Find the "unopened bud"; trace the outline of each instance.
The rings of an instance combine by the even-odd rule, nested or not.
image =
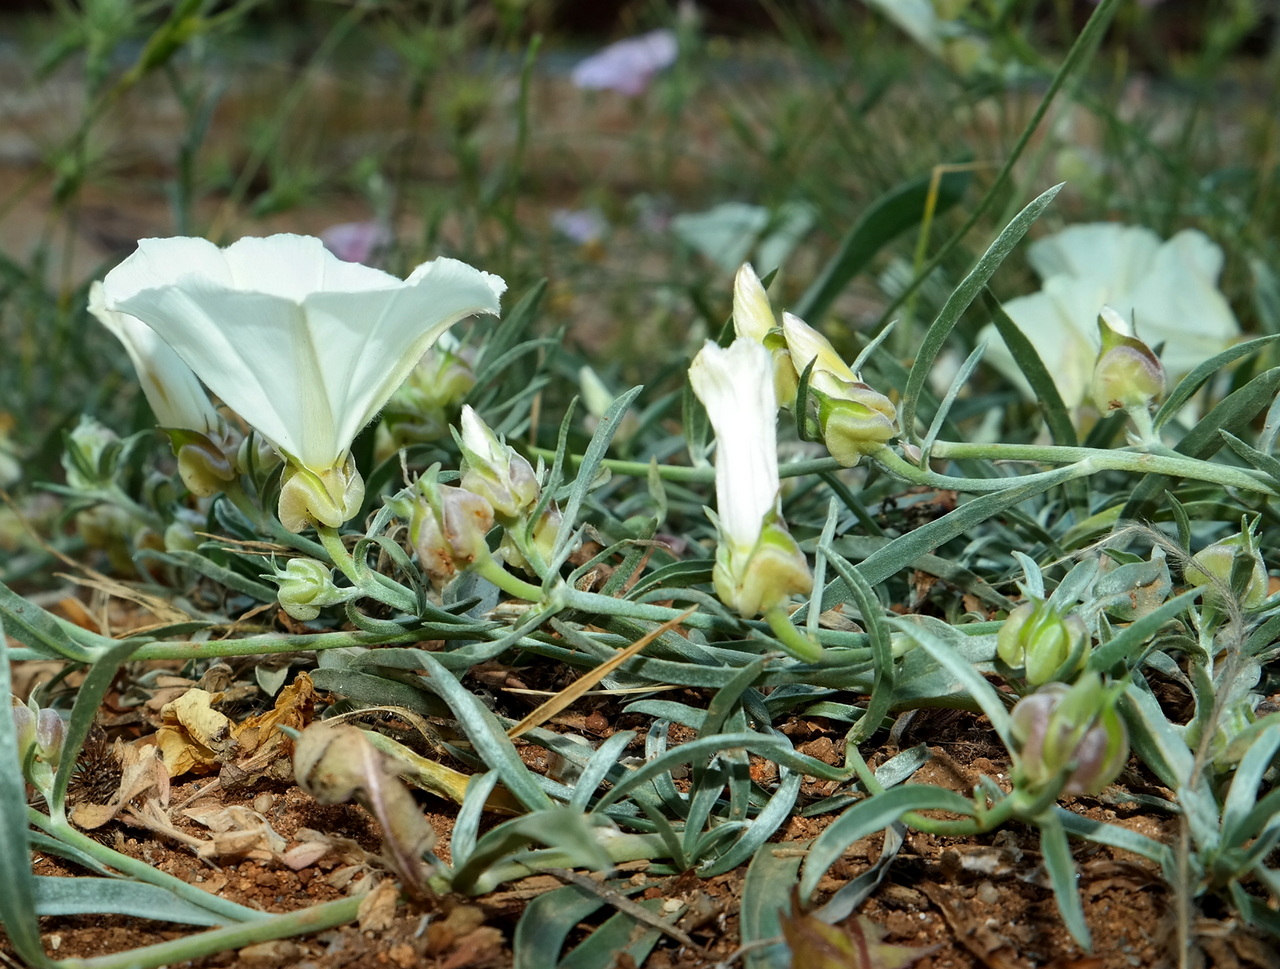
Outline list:
[[[197,497],[209,497],[224,490],[227,485],[237,477],[235,468],[220,446],[203,433],[191,430],[173,428],[167,430],[171,445],[177,460],[179,474],[187,488]]]
[[[529,541],[524,551],[514,538],[510,529],[506,530],[500,547],[504,560],[530,574],[536,574],[537,571],[528,560],[525,551],[533,551],[544,564],[551,560],[559,535],[564,516],[553,503],[543,513],[529,535]]]
[[[95,419],[86,415],[80,419],[76,427],[65,435],[65,447],[61,460],[69,487],[80,489],[92,489],[109,483],[113,472],[111,458],[118,449],[119,441],[118,435]]]
[[[464,458],[461,486],[486,500],[491,506],[496,519],[504,525],[512,524],[535,506],[540,496],[540,486],[530,463],[501,440],[469,406],[463,406],[459,442]]]
[[[1012,734],[1019,745],[1019,770],[1021,779],[1035,788],[1065,778],[1061,791],[1062,795],[1097,794],[1117,777],[1128,759],[1128,738],[1126,729],[1115,708],[1121,684],[1104,685],[1096,672],[1087,672],[1072,686],[1057,682],[1048,683],[1017,703],[1011,713]]]
[[[1134,335],[1131,327],[1111,307],[1103,307],[1097,321],[1102,342],[1101,350],[1094,369],[1091,393],[1094,404],[1102,414],[1133,408],[1146,408],[1163,394],[1165,382],[1164,371],[1159,360],[1149,347]]]
[[[262,577],[272,579],[279,584],[278,601],[288,615],[299,621],[309,621],[316,618],[322,608],[348,601],[357,590],[350,588],[340,588],[335,584],[331,568],[318,561],[300,557],[289,560],[284,569]]]
[[[1268,597],[1269,576],[1262,556],[1250,532],[1239,532],[1206,547],[1194,555],[1184,571],[1184,578],[1191,586],[1207,586],[1215,598],[1223,591],[1230,590],[1237,560],[1246,562],[1247,574],[1243,589],[1237,589],[1241,605],[1250,609],[1258,607]]]
[[[844,467],[853,467],[863,455],[878,449],[897,435],[897,413],[892,401],[860,380],[843,386],[838,396],[818,392],[814,394],[818,399],[818,421],[824,443],[832,456]]]
[[[336,528],[355,516],[364,501],[365,485],[353,458],[348,454],[344,464],[318,473],[291,463],[283,471],[278,509],[281,522],[289,531],[300,532],[310,525],[317,523]]]
[[[752,618],[784,603],[793,595],[803,595],[812,591],[812,576],[805,556],[796,541],[779,518],[771,514],[764,524],[755,544],[745,556],[734,554],[732,542],[722,541],[718,546],[712,575],[714,588],[720,600],[746,618]]]
[[[1087,630],[1082,619],[1075,614],[1065,615],[1053,608],[1046,600],[1032,599],[1011,611],[997,635],[997,654],[1010,668],[1023,669],[1027,682],[1038,686],[1051,680],[1068,678],[1083,666],[1089,649]]]
[[[437,588],[442,588],[460,572],[465,570],[476,560],[490,554],[487,543],[487,533],[494,527],[494,510],[485,498],[463,488],[437,484],[434,467],[421,477],[416,484],[418,496],[410,513],[410,535],[419,558],[419,566]]]

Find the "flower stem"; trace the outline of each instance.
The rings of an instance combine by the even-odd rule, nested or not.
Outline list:
[[[491,555],[481,555],[472,562],[470,570],[489,581],[502,590],[520,599],[531,602],[542,602],[546,597],[543,588],[524,581],[510,573]]]
[[[822,663],[826,657],[826,650],[803,633],[792,623],[788,614],[782,606],[775,606],[765,611],[763,617],[779,642],[790,655],[803,662],[813,664]]]
[[[338,529],[317,523],[316,532],[333,564],[362,594],[413,616],[417,611],[417,601],[411,592],[381,573],[368,568],[367,564],[356,560],[347,549]]]
[[[321,931],[352,921],[357,916],[362,896],[353,896],[315,905],[301,910],[259,919],[252,922],[234,925],[114,954],[83,959],[74,958],[58,961],[59,969],[142,969],[186,962],[207,955],[243,947],[255,943]]]

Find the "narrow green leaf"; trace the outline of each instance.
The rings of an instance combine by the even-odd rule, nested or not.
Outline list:
[[[1047,472],[1018,486],[986,494],[967,502],[938,519],[895,538],[870,555],[858,565],[864,579],[873,587],[907,566],[920,556],[931,552],[946,542],[966,533],[975,526],[1030,498],[1082,475],[1081,470],[1070,465]],[[822,606],[824,611],[846,600],[850,593],[842,579],[835,579],[823,589]]]
[[[802,902],[809,899],[823,876],[854,842],[887,828],[908,812],[923,810],[942,810],[967,816],[972,814],[973,803],[954,792],[930,785],[916,784],[896,787],[867,798],[852,806],[821,833],[810,849],[799,884],[799,891]]]
[[[18,747],[17,727],[10,708],[11,683],[10,668],[4,624],[0,622],[0,758],[0,868],[6,883],[0,894],[0,920],[17,955],[30,966],[39,968],[54,965],[44,951],[37,919],[36,882],[32,871],[28,834],[26,788],[21,766],[22,757]]]
[[[531,811],[549,808],[554,804],[533,777],[492,712],[429,652],[417,650],[420,667],[429,675],[425,684],[447,703],[482,761],[499,776],[503,785]]]
[[[855,725],[846,739],[846,743],[860,743],[877,730],[892,706],[894,699],[895,669],[892,646],[882,604],[860,570],[828,547],[824,551],[825,556],[852,594],[868,636],[874,663],[874,676],[872,692],[864,715]]]
[[[51,659],[62,659],[80,663],[91,663],[96,655],[95,650],[73,640],[70,633],[62,627],[52,615],[20,596],[4,585],[0,583],[0,617],[4,622],[9,634],[21,642]]]
[[[546,969],[557,964],[565,941],[576,926],[605,904],[603,898],[575,885],[570,885],[537,895],[526,907],[515,928],[512,945],[513,969]],[[627,889],[628,894],[640,888]]]
[[[790,969],[790,953],[782,938],[779,913],[789,909],[792,889],[803,855],[798,849],[781,854],[781,845],[764,844],[755,853],[744,877],[739,912],[739,934],[743,946],[777,938],[776,944],[750,949],[744,957],[745,969]]]
[[[1065,831],[1056,813],[1048,812],[1037,820],[1041,835],[1041,847],[1044,866],[1049,876],[1059,911],[1068,930],[1074,939],[1086,952],[1091,950],[1091,936],[1085,921],[1077,883],[1077,874]]]
[[[842,240],[839,249],[792,309],[794,314],[811,322],[820,320],[852,279],[865,268],[880,250],[902,232],[921,222],[928,212],[928,203],[933,174],[929,173],[899,186],[872,203]],[[972,177],[968,171],[947,171],[939,177],[933,216],[950,208],[962,198]]]
[[[1136,669],[1141,659],[1144,648],[1164,624],[1174,619],[1189,607],[1205,590],[1200,587],[1194,587],[1169,600],[1156,609],[1132,622],[1091,654],[1087,664],[1089,669],[1104,673],[1113,671],[1122,665],[1128,669]]]
[[[72,877],[37,876],[35,880],[35,897],[37,913],[42,916],[59,916],[93,914],[112,914],[194,925],[207,926],[228,924],[229,920],[190,903],[159,887],[118,878],[82,876]]]
[[[999,266],[1061,189],[1060,183],[1041,194],[1014,217],[952,293],[925,335],[909,374],[902,401],[900,423],[904,434],[911,440],[915,437],[914,424],[919,397],[935,360],[960,317],[987,284]]]
[[[1247,357],[1280,340],[1280,334],[1273,334],[1234,345],[1200,364],[1182,379],[1159,408],[1153,420],[1154,426],[1157,430],[1170,420],[1202,386],[1222,368],[1240,359]]]
[[[999,302],[989,290],[983,289],[984,303],[991,314],[993,323],[1034,393],[1053,442],[1061,446],[1077,446],[1078,439],[1074,425],[1045,363],[1041,360],[1032,343],[1007,314]]]

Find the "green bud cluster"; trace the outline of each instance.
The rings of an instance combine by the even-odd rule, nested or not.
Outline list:
[[[1087,628],[1079,615],[1061,613],[1045,600],[1033,598],[1012,610],[997,635],[997,655],[1009,668],[1022,670],[1027,682],[1036,686],[1055,680],[1066,680],[1083,667],[1090,648]]]
[[[886,396],[860,380],[844,384],[838,394],[829,394],[811,389],[811,394],[818,399],[818,421],[823,441],[832,457],[844,467],[855,466],[862,456],[877,449],[897,436],[897,410]]]
[[[265,577],[273,579],[279,586],[278,599],[281,606],[289,616],[300,621],[310,621],[318,616],[322,608],[347,601],[355,595],[357,590],[350,588],[339,588],[334,581],[332,568],[316,560],[299,557],[289,560],[285,568]]]
[[[32,700],[24,704],[16,698],[11,698],[12,714],[16,728],[18,753],[21,761],[24,778],[47,797],[52,788],[54,777],[60,762],[67,731],[66,723],[55,710],[47,708],[42,709]]]
[[[1086,672],[1071,686],[1058,682],[1048,683],[1018,701],[1011,713],[1012,733],[1020,748],[1015,783],[1035,791],[1060,782],[1062,795],[1097,794],[1118,776],[1128,758],[1128,734],[1115,706],[1123,685],[1116,683],[1105,685],[1097,672]]]

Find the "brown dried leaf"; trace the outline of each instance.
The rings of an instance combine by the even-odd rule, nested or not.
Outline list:
[[[432,869],[423,859],[423,854],[435,844],[435,831],[422,814],[409,790],[358,727],[317,723],[304,730],[297,741],[294,757],[295,774],[298,785],[322,803],[339,803],[354,798],[374,815],[382,828],[385,860],[408,891],[419,897],[428,895],[427,881]]]
[[[396,905],[400,892],[392,880],[383,880],[361,900],[358,908],[357,921],[361,931],[381,932],[391,927],[394,921]]]
[[[113,746],[113,754],[121,765],[121,780],[117,791],[106,804],[81,803],[72,807],[71,820],[79,827],[88,831],[98,828],[111,820],[136,797],[154,789],[161,803],[167,805],[169,796],[169,774],[156,747],[151,745],[139,746],[127,745],[117,740]]]
[[[223,714],[213,709],[211,704],[218,696],[194,687],[161,708],[162,725],[157,729],[156,740],[171,778],[190,772],[207,774],[228,758],[235,746],[233,722]]]
[[[857,914],[840,925],[830,925],[800,910],[798,896],[793,893],[792,914],[781,916],[781,928],[792,956],[791,969],[904,969],[935,950],[936,946],[920,948],[882,942],[884,930],[866,917]]]

